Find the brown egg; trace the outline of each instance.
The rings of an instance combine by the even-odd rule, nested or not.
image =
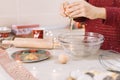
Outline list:
[[[58,61],[62,64],[66,64],[68,61],[68,55],[64,54],[60,54],[58,57]]]
[[[66,79],[69,80],[76,80],[74,79],[70,76]]]

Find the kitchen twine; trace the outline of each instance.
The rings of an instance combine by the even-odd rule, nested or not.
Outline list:
[[[39,80],[33,76],[29,71],[20,64],[15,61],[14,61],[11,59],[9,57],[6,51],[1,49],[0,50],[0,64],[9,75],[15,80]]]

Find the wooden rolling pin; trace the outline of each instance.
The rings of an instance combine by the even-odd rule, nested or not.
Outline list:
[[[27,38],[16,38],[13,40],[4,40],[3,39],[2,44],[11,44],[15,46],[15,47],[28,48],[39,48],[50,49],[54,48],[53,39],[41,39]]]

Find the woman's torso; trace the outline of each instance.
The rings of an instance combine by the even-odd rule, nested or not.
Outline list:
[[[120,26],[112,26],[103,24],[103,20],[99,19],[95,19],[97,20],[88,20],[84,23],[86,23],[86,32],[96,32],[104,35],[105,39],[105,40],[102,46],[102,49],[110,49],[115,50],[120,52]],[[96,6],[101,7],[120,7],[120,0],[108,0],[110,1],[106,0],[89,0],[89,4],[90,3]]]

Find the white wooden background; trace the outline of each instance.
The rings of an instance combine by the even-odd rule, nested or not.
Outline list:
[[[60,4],[65,0],[0,0],[0,26],[11,26],[13,24],[40,24],[41,26],[56,27],[63,27],[67,25],[69,20],[68,19],[61,16],[60,13]]]

